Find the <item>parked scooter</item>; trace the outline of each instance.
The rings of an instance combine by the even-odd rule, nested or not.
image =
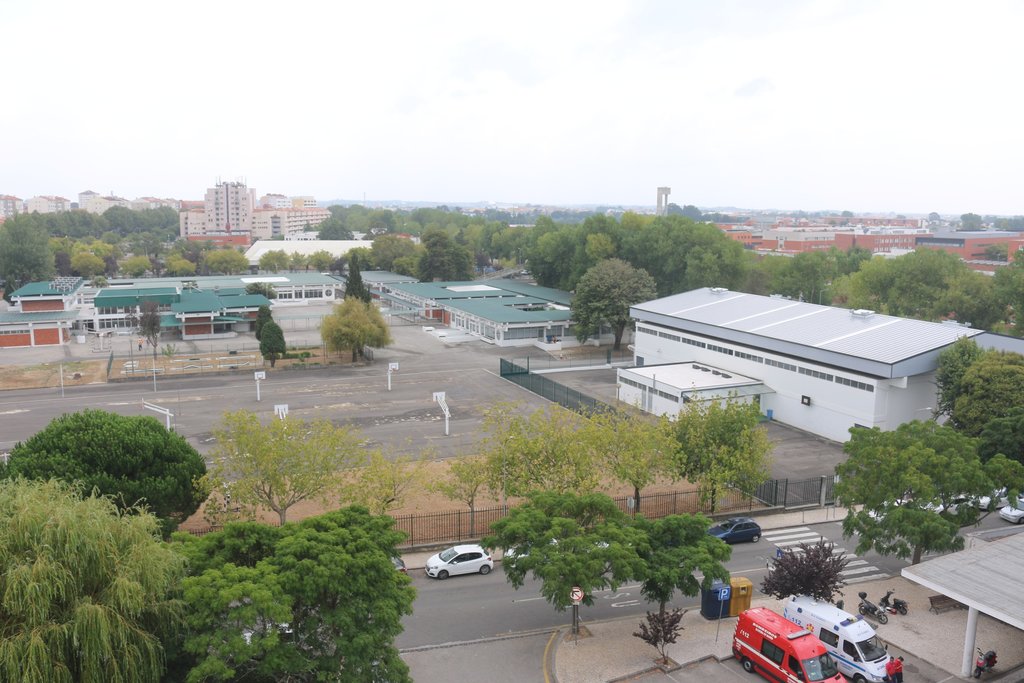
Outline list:
[[[984,653],[978,647],[977,652],[977,656],[973,673],[973,678],[979,678],[983,672],[991,672],[996,663],[997,656],[995,650],[990,650]]]
[[[904,600],[894,597],[890,599],[890,596],[894,593],[894,589],[889,589],[883,597],[878,601],[878,606],[890,613],[894,614],[898,612],[902,615],[908,615],[908,603]]]
[[[867,599],[867,593],[862,591],[857,594],[860,598],[860,602],[858,606],[858,610],[860,614],[877,620],[879,624],[885,624],[889,621],[885,611]]]

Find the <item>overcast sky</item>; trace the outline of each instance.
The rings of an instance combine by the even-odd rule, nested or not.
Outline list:
[[[341,199],[558,204],[654,205],[657,186],[672,187],[670,201],[683,205],[869,212],[1023,214],[1021,155],[1024,139],[1021,34],[1024,3],[997,1],[698,1],[341,2],[198,0],[155,2],[109,0],[0,0],[0,58],[6,81],[0,107],[0,195],[59,194],[75,201],[80,191],[197,199],[217,180],[243,179],[258,191]]]

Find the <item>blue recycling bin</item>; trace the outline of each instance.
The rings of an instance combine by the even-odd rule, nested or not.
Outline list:
[[[726,584],[719,580],[714,580],[710,588],[702,588],[701,593],[701,615],[708,620],[717,620],[721,618],[730,616],[731,590],[730,585]]]

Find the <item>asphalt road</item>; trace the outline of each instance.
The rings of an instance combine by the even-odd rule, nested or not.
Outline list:
[[[429,578],[420,569],[409,572],[418,593],[413,614],[403,619],[404,631],[396,643],[402,649],[430,647],[547,630],[563,626],[571,621],[571,611],[557,612],[540,596],[540,583],[529,580],[517,591],[507,582],[499,561],[491,574],[455,576],[443,581]],[[832,542],[837,550],[844,550],[851,560],[844,576],[849,583],[844,590],[848,610],[857,608],[857,582],[895,576],[910,562],[891,557],[883,557],[871,552],[858,557],[854,551],[857,539],[843,539],[839,521],[810,525],[802,525],[766,531],[760,542],[732,545],[732,558],[725,564],[732,575],[746,577],[753,583],[756,597],[760,597],[759,586],[765,575],[767,560],[775,555],[777,549],[793,546],[801,542],[815,543],[821,537]],[[643,616],[650,607],[640,594],[638,584],[629,583],[614,590],[601,591],[594,596],[594,606],[580,606],[580,617],[583,623],[630,616]],[[978,527],[969,527],[970,532],[1007,526],[996,514],[990,514],[982,519]],[[671,606],[700,610],[700,597],[680,597]],[[869,595],[875,601],[881,596]]]

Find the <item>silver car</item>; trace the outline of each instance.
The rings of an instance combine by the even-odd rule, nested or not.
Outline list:
[[[425,571],[428,576],[439,579],[445,579],[452,575],[477,573],[487,575],[493,568],[493,560],[485,549],[478,545],[457,545],[442,551],[430,557],[426,562]]]

